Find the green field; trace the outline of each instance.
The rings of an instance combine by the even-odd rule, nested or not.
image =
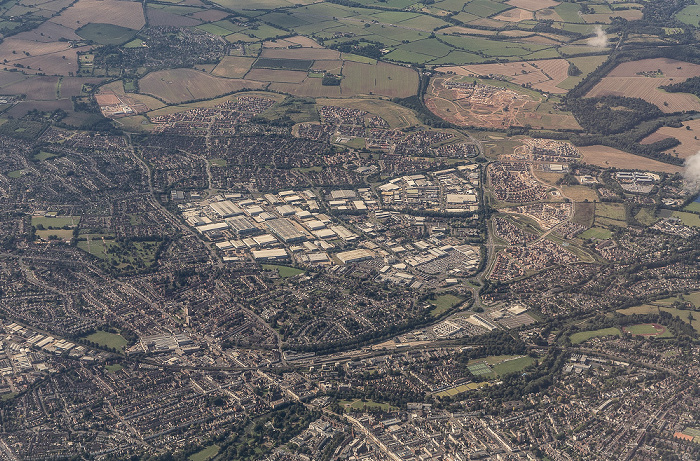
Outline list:
[[[107,348],[113,348],[119,351],[123,351],[124,348],[127,344],[127,340],[120,335],[103,331],[98,331],[91,334],[84,338],[87,340]]]
[[[113,373],[114,373],[123,369],[123,366],[119,364],[112,364],[110,365],[106,365],[105,368],[108,372]]]
[[[277,270],[281,278],[286,278],[301,274],[305,272],[305,270],[292,267],[288,266],[281,265],[263,264],[262,266],[264,270],[271,270],[269,271]]]
[[[212,166],[221,167],[226,167],[227,165],[227,160],[225,159],[220,158],[216,158],[214,159],[210,159],[209,162]]]
[[[653,324],[637,324],[624,327],[624,331],[631,333],[633,335],[652,336],[661,337],[659,338],[671,337],[673,336],[668,329],[664,327],[662,332],[657,331]]]
[[[451,294],[439,295],[435,300],[429,300],[429,303],[436,307],[430,311],[430,315],[434,317],[439,316],[450,309],[462,302],[464,299]]]
[[[502,376],[508,374],[521,371],[534,363],[535,359],[529,356],[524,356],[504,361],[494,365],[493,370],[498,376]]]
[[[674,211],[672,216],[680,219],[684,225],[694,227],[700,227],[700,216],[696,214],[687,212]]]
[[[493,371],[489,365],[482,362],[481,362],[470,365],[467,367],[470,373],[475,376],[488,376],[493,374]]]
[[[700,25],[700,5],[689,5],[684,8],[676,14],[676,18],[681,22],[691,25],[696,26],[696,27]]]
[[[578,344],[588,340],[592,338],[598,337],[613,336],[621,336],[621,331],[617,328],[612,327],[598,330],[590,331],[578,332],[571,335],[570,338],[572,344]]]
[[[342,400],[338,403],[346,408],[356,410],[362,410],[367,409],[378,408],[384,411],[388,411],[395,410],[396,408],[387,403],[378,402],[371,400],[362,401],[361,399],[357,399],[353,401]]]
[[[644,305],[636,306],[629,308],[618,310],[617,312],[625,315],[638,314],[658,314],[660,310],[668,313],[675,317],[677,316],[689,324],[700,334],[700,315],[697,311],[685,310],[667,307],[646,304]],[[689,322],[689,317],[692,313],[694,321]],[[660,304],[664,301],[663,300],[656,302]],[[669,298],[673,300],[677,298]]]
[[[103,45],[118,45],[130,42],[139,31],[111,24],[103,23],[90,23],[76,30],[76,34],[85,39]]]
[[[612,232],[607,229],[594,227],[585,231],[578,235],[579,238],[604,240],[612,238]]]
[[[125,273],[133,273],[142,272],[151,268],[156,263],[156,257],[163,242],[157,241],[119,241],[111,239],[106,239],[110,236],[93,235],[89,240],[79,240],[77,244],[78,248],[89,253],[98,258],[103,260],[103,267]]]
[[[472,390],[478,389],[489,384],[485,382],[481,382],[479,383],[470,383],[466,384],[444,391],[435,394],[435,396],[440,397],[452,396]]]
[[[77,226],[80,221],[80,216],[59,216],[55,217],[33,216],[31,219],[31,225],[35,227],[49,229],[60,229],[66,226],[71,227]]]
[[[15,179],[19,178],[24,174],[24,170],[15,170],[7,173],[5,174],[10,178]]]
[[[696,201],[692,202],[683,209],[685,211],[689,212],[700,213],[700,202]]]
[[[206,461],[215,457],[218,453],[221,448],[217,445],[213,444],[196,453],[190,455],[188,459],[191,461]]]
[[[635,219],[640,223],[644,225],[649,226],[653,225],[659,219],[655,217],[654,210],[650,208],[641,208],[637,214],[635,215]]]
[[[40,152],[34,155],[34,159],[38,161],[43,161],[57,156],[58,155],[48,152],[44,151],[40,151]]]

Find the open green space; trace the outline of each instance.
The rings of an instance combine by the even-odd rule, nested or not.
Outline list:
[[[212,166],[221,167],[226,167],[227,165],[227,160],[222,158],[213,158],[215,159],[210,159],[209,162]]]
[[[689,212],[700,213],[700,202],[695,201],[693,202],[692,202],[683,209],[685,211]]]
[[[655,215],[654,210],[650,208],[641,208],[634,217],[640,223],[647,226],[653,225],[658,219]]]
[[[92,342],[104,347],[108,348],[112,348],[122,352],[127,343],[126,339],[119,334],[112,333],[104,331],[97,331],[85,337],[85,339]]]
[[[494,365],[493,370],[498,376],[501,376],[520,371],[526,368],[534,363],[535,359],[529,356],[524,356],[504,361]]]
[[[483,376],[492,375],[493,371],[489,365],[485,363],[481,362],[470,365],[467,367],[470,373],[475,376]]]
[[[671,337],[673,336],[669,330],[665,327],[661,330],[657,330],[653,324],[638,324],[634,325],[624,326],[624,331],[631,333],[632,335],[653,336],[662,338],[667,337]]]
[[[684,23],[695,26],[700,26],[700,5],[694,4],[696,5],[689,5],[684,8],[677,13],[676,12],[676,17],[679,21]]]
[[[673,316],[678,317],[689,324],[700,334],[700,314],[696,311],[678,309],[670,307],[666,307],[659,305],[643,304],[645,305],[634,306],[629,308],[617,310],[617,312],[625,315],[638,314],[657,314],[661,311],[667,312]],[[661,304],[664,300],[656,301],[655,304]],[[691,314],[693,319],[691,323],[690,319]],[[676,298],[668,298],[671,299],[678,299]]]
[[[469,383],[450,389],[436,393],[435,396],[440,397],[452,396],[472,390],[478,389],[489,384],[485,382],[481,382],[479,383]]]
[[[585,231],[578,235],[578,237],[586,239],[593,239],[604,240],[608,239],[612,237],[612,232],[607,229],[594,227]]]
[[[698,214],[678,211],[674,211],[672,216],[680,219],[684,225],[694,227],[700,227],[700,217]]]
[[[34,159],[38,161],[43,161],[57,156],[58,155],[48,152],[44,151],[40,151],[40,152],[34,155]]]
[[[288,266],[281,265],[263,264],[262,266],[264,270],[268,270],[272,271],[277,270],[281,278],[287,278],[304,273],[304,270]]]
[[[621,336],[621,331],[617,328],[611,327],[597,330],[580,332],[575,333],[570,336],[571,344],[579,344],[588,340],[592,338],[598,337],[613,336]]]
[[[129,42],[134,38],[138,31],[131,29],[107,23],[90,23],[76,30],[76,34],[85,39],[103,45],[118,45]]]
[[[188,459],[191,461],[207,461],[215,457],[218,453],[220,449],[219,445],[213,444],[196,453],[190,455]]]
[[[77,226],[80,221],[80,216],[59,216],[55,217],[33,216],[31,219],[31,225],[39,229],[60,229],[66,226],[71,227]]]
[[[440,316],[442,314],[460,303],[465,299],[451,294],[445,294],[439,296],[435,299],[429,300],[429,303],[436,307],[430,311],[430,315],[434,317]]]
[[[346,408],[354,410],[361,410],[377,408],[381,409],[383,411],[390,411],[396,409],[396,408],[387,403],[372,401],[374,400],[368,400],[364,401],[360,399],[357,399],[352,401],[344,400],[339,401],[340,405]]]
[[[124,368],[122,365],[118,364],[109,364],[111,365],[106,365],[105,368],[108,372],[113,373],[114,373],[123,369]]]

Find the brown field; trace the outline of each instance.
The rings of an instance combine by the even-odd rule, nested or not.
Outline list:
[[[268,88],[273,91],[277,91],[291,94],[297,96],[320,97],[342,97],[341,86],[321,86],[321,78],[308,78],[299,84],[285,83],[271,83]]]
[[[523,42],[539,44],[552,45],[558,45],[562,43],[556,40],[540,35],[533,35],[535,36],[523,37],[519,41]]]
[[[556,1],[550,0],[507,0],[506,4],[519,8],[526,9],[526,10],[535,11],[556,6],[561,3]]]
[[[213,70],[211,73],[217,76],[231,78],[243,78],[257,58],[249,57],[225,56]]]
[[[310,70],[319,71],[327,71],[336,74],[336,75],[341,74],[343,65],[343,60],[318,60],[314,62]]]
[[[567,72],[570,63],[563,59],[551,59],[547,60],[526,62],[522,61],[507,63],[441,67],[435,70],[442,72],[453,72],[458,75],[472,76],[494,74],[501,75],[508,78],[511,82],[519,85],[530,84],[535,88],[552,93],[566,93],[566,90],[555,87],[568,77]]]
[[[149,25],[154,26],[193,27],[202,23],[200,20],[164,11],[162,9],[152,8],[147,8],[146,12],[148,17]]]
[[[50,11],[57,12],[61,10],[70,6],[73,0],[55,0],[46,2],[40,4],[41,9]]]
[[[276,48],[267,48],[262,51],[261,57],[268,58],[294,59],[307,60],[323,59],[326,60],[334,60],[340,58],[340,52],[333,50],[322,48],[306,48],[288,49],[284,48],[280,49]]]
[[[525,20],[530,20],[534,19],[534,13],[531,11],[519,8],[515,8],[513,9],[507,10],[493,17],[494,19],[502,21],[511,22],[519,22]]]
[[[587,163],[607,168],[614,168],[628,169],[632,168],[636,169],[669,173],[674,173],[682,171],[682,167],[674,165],[667,164],[643,157],[638,156],[606,146],[598,145],[586,146],[578,148],[583,156],[583,161]]]
[[[52,19],[52,22],[59,24],[74,30],[89,23],[102,23],[107,20],[111,24],[129,28],[139,30],[144,26],[145,22],[142,5],[143,4],[129,1],[109,0],[77,0],[79,1],[64,11],[58,16]]]
[[[60,93],[59,95],[61,99],[65,98],[69,98],[73,96],[79,96],[81,93],[82,87],[84,83],[88,83],[97,84],[103,80],[99,78],[89,78],[69,77],[65,77],[61,80],[60,89]]]
[[[563,22],[563,20],[554,9],[542,9],[537,11],[536,10],[535,18],[538,20],[552,20],[556,22]]]
[[[18,72],[0,71],[0,90],[1,88],[5,94],[5,87],[33,78]]]
[[[27,114],[27,112],[35,109],[41,111],[52,112],[58,109],[61,109],[67,112],[72,112],[72,102],[68,99],[60,99],[62,100],[42,101],[22,101],[14,106],[5,113],[6,116],[11,116],[16,118],[20,118]]]
[[[653,104],[666,113],[700,110],[700,99],[692,94],[684,93],[668,93],[659,89],[660,86],[685,80],[685,78],[657,78],[637,76],[633,77],[604,77],[585,97],[594,97],[612,95],[640,98]]]
[[[73,40],[81,40],[81,38],[74,31],[74,30],[50,21],[46,21],[35,29],[17,34],[12,38],[37,42],[54,42],[60,39]]]
[[[262,89],[264,84],[260,82],[240,79],[227,79],[216,77],[190,69],[174,69],[149,73],[139,81],[140,92],[156,97],[170,104],[198,99],[213,98],[228,93],[241,90],[245,88],[256,89]]]
[[[295,36],[284,39],[278,39],[275,41],[265,41],[263,44],[263,48],[280,48],[292,46],[296,45],[300,45],[305,48],[325,48],[312,39],[307,37],[301,36]]]
[[[43,73],[51,75],[66,75],[70,72],[77,70],[77,52],[86,51],[90,47],[71,48],[67,42],[57,42],[45,43],[19,39],[12,37],[0,43],[0,60],[6,60],[8,65],[19,64],[25,66],[25,73]],[[28,57],[25,53],[29,53]]]
[[[570,199],[575,202],[583,202],[586,200],[593,202],[597,200],[598,196],[594,189],[584,186],[577,185],[579,186],[562,186],[562,192],[564,196]]]
[[[192,17],[199,20],[207,22],[212,22],[221,20],[229,16],[229,13],[223,11],[217,10],[210,9],[198,12],[189,15]]]
[[[59,77],[43,76],[38,76],[6,86],[2,88],[3,93],[16,95],[21,94],[26,94],[33,100],[56,100],[56,90]]]
[[[247,75],[247,79],[268,82],[291,83],[300,83],[307,79],[307,71],[278,70],[263,69],[252,69]]]
[[[700,141],[695,137],[700,137],[700,119],[695,119],[683,123],[683,128],[662,127],[644,139],[641,144],[649,144],[669,137],[673,137],[679,140],[681,144],[664,152],[668,154],[678,153],[679,157],[686,158],[692,156],[700,150]],[[690,126],[690,130],[685,128]]]
[[[459,26],[452,26],[439,31],[445,34],[453,34],[476,35],[494,35],[497,33],[496,31],[477,29]]]
[[[685,62],[666,58],[656,58],[654,59],[647,59],[623,63],[615,67],[606,77],[636,77],[638,72],[648,72],[661,70],[664,77],[671,77],[675,79],[687,78],[700,75],[700,65]]]
[[[359,94],[371,94],[389,97],[407,97],[417,93],[419,80],[416,70],[405,67],[377,61],[375,65],[346,61],[343,67],[343,79],[340,86],[343,95],[351,96]]]

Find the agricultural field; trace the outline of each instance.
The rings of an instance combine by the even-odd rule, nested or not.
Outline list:
[[[255,59],[254,57],[231,56],[225,56],[213,70],[211,73],[216,76],[230,78],[243,78],[250,69]]]
[[[142,4],[137,2],[114,0],[78,0],[76,3],[69,7],[60,14],[50,20],[52,23],[60,25],[75,31],[86,24],[93,23],[103,23],[108,17],[111,25],[118,26],[135,30],[139,30],[145,25],[145,21]]]
[[[700,215],[694,213],[678,211],[673,211],[672,216],[680,219],[684,225],[694,227],[700,227]]]
[[[661,162],[643,157],[637,156],[620,150],[605,146],[599,145],[583,146],[578,148],[582,155],[583,162],[606,168],[628,169],[631,165],[635,165],[637,169],[656,172],[675,173],[682,171],[682,167]]]
[[[663,152],[667,154],[677,154],[682,158],[687,158],[697,153],[700,148],[700,142],[697,137],[700,136],[700,119],[695,119],[683,122],[683,126],[679,128],[664,126],[642,140],[640,144],[650,144],[668,138],[675,138],[679,140],[681,144]]]
[[[550,105],[542,104],[544,97],[539,93],[500,81],[479,79],[461,76],[450,75],[436,77],[431,80],[425,98],[426,105],[433,113],[446,120],[460,126],[474,126],[482,128],[504,129],[513,126],[524,126],[528,124],[535,128],[560,129],[579,129],[578,124],[570,113],[556,110]]]
[[[696,26],[700,26],[700,5],[696,4],[688,5],[676,14],[676,18],[681,22],[691,25]]]
[[[614,336],[621,336],[621,331],[617,328],[611,327],[597,330],[580,332],[575,333],[570,336],[570,340],[572,344],[579,344],[593,338],[599,337]]]
[[[582,202],[586,201],[592,202],[597,200],[598,196],[597,192],[593,189],[589,187],[583,186],[562,186],[561,189],[563,195],[568,198],[575,202]]]
[[[173,69],[153,72],[139,80],[139,87],[141,92],[158,98],[169,104],[176,104],[191,100],[208,99],[245,89],[260,89],[264,88],[264,83],[249,80],[237,79],[226,79],[212,76],[205,73],[189,69]]]
[[[657,58],[623,63],[616,67],[588,92],[587,97],[595,97],[608,95],[641,98],[655,105],[665,113],[700,110],[700,98],[694,95],[686,93],[667,93],[660,89],[661,86],[682,82],[689,78],[700,74],[700,65],[685,62],[666,58]]]
[[[119,45],[129,42],[134,38],[138,31],[136,30],[110,24],[98,23],[90,23],[76,30],[76,34],[85,39],[103,45]]]
[[[624,204],[612,203],[597,203],[595,211],[595,225],[607,227],[610,226],[625,227],[627,226],[626,217],[626,212]]]

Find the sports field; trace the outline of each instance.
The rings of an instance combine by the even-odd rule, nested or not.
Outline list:
[[[585,231],[578,235],[579,238],[588,239],[593,239],[604,240],[608,239],[612,237],[612,232],[607,229],[597,227],[593,227]]]
[[[570,338],[572,344],[579,344],[588,340],[592,338],[600,337],[613,336],[621,336],[620,329],[611,327],[612,328],[608,328],[590,331],[578,332],[571,335]]]
[[[103,331],[98,331],[85,337],[87,340],[108,348],[113,348],[119,351],[123,351],[124,347],[127,345],[127,341],[121,335]]]
[[[668,330],[665,326],[658,324],[637,324],[623,327],[623,331],[631,334],[637,336],[652,337],[671,337],[673,336]]]

